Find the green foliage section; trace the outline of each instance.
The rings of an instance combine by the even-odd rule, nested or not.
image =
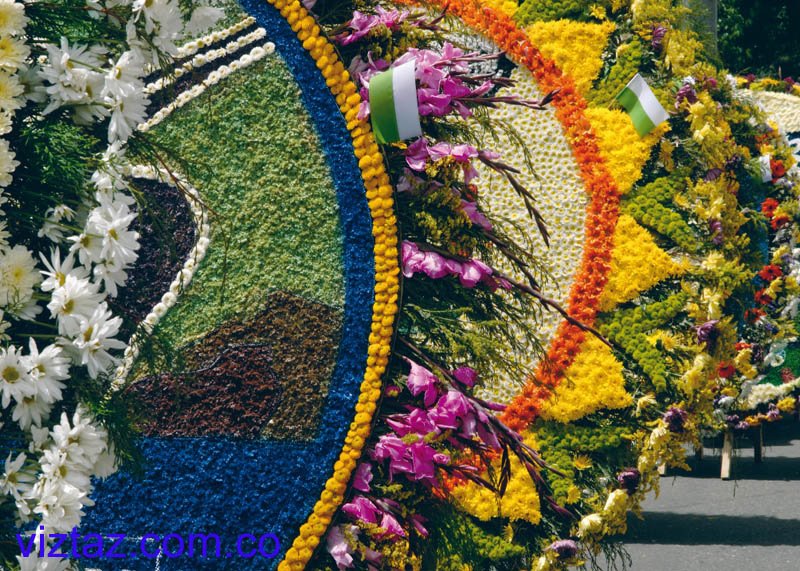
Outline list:
[[[623,44],[616,50],[616,61],[611,68],[607,76],[599,80],[587,95],[587,100],[597,106],[607,106],[614,101],[616,97],[640,69],[645,49],[644,45],[638,37],[634,37],[629,43]]]
[[[719,49],[726,66],[737,72],[751,72],[758,74],[776,75],[780,66],[783,76],[796,76],[800,74],[800,3],[795,0],[720,0],[719,11]]]
[[[641,224],[655,231],[671,240],[685,251],[695,251],[698,246],[698,241],[692,229],[679,213],[675,211],[672,200],[679,189],[680,180],[670,177],[662,177],[642,187],[636,189],[625,197],[625,201],[622,208],[623,213],[630,215]]]
[[[555,498],[560,504],[567,501],[570,487],[574,485],[583,486],[585,483],[595,481],[597,477],[605,474],[598,474],[595,467],[588,467],[583,471],[573,469],[573,461],[576,456],[583,455],[603,466],[620,466],[633,461],[626,437],[631,431],[623,426],[585,426],[548,421],[538,421],[534,430],[539,451],[545,461],[563,473],[563,476],[551,471],[542,472],[547,478]]]
[[[336,307],[343,307],[344,293],[341,240],[335,191],[324,156],[294,79],[279,56],[271,56],[232,76],[175,113],[153,131],[155,142],[187,161],[181,168],[200,192],[211,212],[211,246],[190,286],[158,328],[176,345],[202,334],[233,317],[252,317],[269,291],[283,290]]]
[[[539,21],[549,21],[561,19],[569,19],[588,20],[590,16],[590,8],[597,6],[604,9],[611,6],[611,0],[525,0],[521,5],[515,16],[518,22],[524,26]]]
[[[527,549],[504,538],[499,522],[476,523],[474,519],[454,510],[450,506],[436,505],[436,509],[424,514],[430,522],[429,529],[431,535],[426,543],[427,553],[423,554],[423,568],[444,571],[462,571],[466,568],[476,569],[522,569],[521,559],[527,554]]]
[[[619,309],[612,313],[604,314],[599,328],[601,333],[616,343],[637,363],[652,382],[655,389],[660,392],[667,390],[667,368],[662,353],[647,340],[646,333],[663,326],[677,316],[687,302],[687,294],[679,293],[660,301],[627,309]]]

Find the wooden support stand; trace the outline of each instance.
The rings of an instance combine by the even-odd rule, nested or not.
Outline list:
[[[704,448],[701,442],[699,445],[694,448],[694,453],[696,460],[701,461],[703,460],[704,456]]]
[[[731,429],[727,429],[724,434],[724,439],[721,460],[721,468],[720,477],[724,480],[730,479],[731,475],[731,471],[733,451],[733,432]]]
[[[764,456],[763,429],[763,425],[760,425],[754,429],[753,434],[754,458],[754,462],[758,464],[762,463]]]

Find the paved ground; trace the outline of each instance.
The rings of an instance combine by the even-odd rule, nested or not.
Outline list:
[[[645,520],[632,519],[624,544],[632,560],[627,568],[636,571],[741,571],[769,569],[800,571],[800,423],[788,422],[765,428],[766,459],[762,464],[754,464],[750,441],[739,441],[733,466],[734,481],[719,480],[719,449],[707,449],[703,461],[691,461],[692,472],[671,472],[661,479],[661,497],[651,499],[644,504]],[[601,563],[600,569],[611,570],[613,565]]]

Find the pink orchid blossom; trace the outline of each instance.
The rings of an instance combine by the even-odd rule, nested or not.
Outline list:
[[[352,551],[343,531],[342,526],[333,526],[327,534],[326,546],[327,550],[334,560],[339,571],[352,568],[354,561],[352,555]],[[353,534],[357,535],[359,530],[356,526],[348,526]]]
[[[479,211],[476,203],[465,200],[462,199],[461,203],[462,209],[473,224],[482,228],[488,231],[492,231],[492,225],[485,215]]]
[[[368,523],[378,524],[377,516],[382,513],[369,499],[360,495],[356,495],[352,501],[342,506],[341,510],[348,515],[358,520]]]
[[[371,492],[370,483],[373,479],[372,470],[372,465],[367,462],[362,462],[358,467],[355,474],[353,482],[353,488],[363,492]]]
[[[438,388],[439,380],[430,370],[408,359],[403,359],[410,365],[411,369],[408,375],[406,383],[411,394],[415,396],[424,393],[423,401],[426,407],[433,405],[439,394]]]
[[[401,537],[406,537],[405,530],[400,525],[396,518],[388,513],[384,513],[380,525],[385,531],[378,536],[379,538],[383,538],[387,537],[397,539]]]
[[[467,366],[463,366],[456,369],[452,372],[453,377],[459,382],[467,387],[473,387],[478,379],[478,373],[472,368]]]

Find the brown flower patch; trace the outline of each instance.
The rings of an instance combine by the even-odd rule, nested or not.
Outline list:
[[[274,439],[307,440],[315,436],[341,338],[342,312],[282,291],[269,295],[262,310],[253,320],[233,321],[216,329],[183,350],[187,366],[184,372],[162,374],[145,378],[129,387],[129,391],[136,396],[145,417],[141,427],[148,436],[196,436],[221,435],[255,438],[260,435]]]

